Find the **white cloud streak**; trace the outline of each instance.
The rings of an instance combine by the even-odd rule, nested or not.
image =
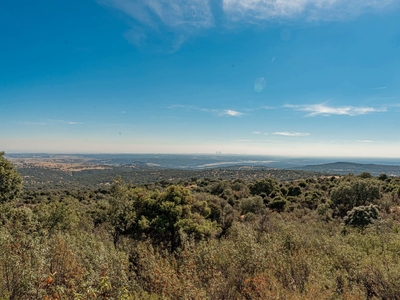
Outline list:
[[[162,40],[172,42],[172,51],[176,51],[188,37],[200,31],[213,27],[220,22],[215,22],[213,11],[210,0],[97,0],[98,3],[124,13],[129,19],[129,23],[133,27],[124,34],[126,39],[137,46],[143,46],[150,36],[155,36]],[[300,19],[308,21],[328,20],[341,20],[365,13],[378,11],[398,4],[399,0],[276,0],[222,0],[222,23],[225,28],[230,28],[236,24],[254,24],[261,25],[266,22],[277,20],[281,22],[285,20]]]
[[[182,109],[190,111],[199,111],[211,113],[216,113],[220,116],[224,116],[239,117],[243,116],[244,114],[241,112],[229,109],[223,110],[212,109],[206,108],[200,108],[195,106],[185,105],[172,105],[167,108],[174,109]]]
[[[120,10],[132,18],[141,23],[156,29],[158,21],[169,27],[174,28],[207,28],[213,26],[214,20],[208,0],[98,0],[99,3]]]
[[[275,132],[272,134],[277,135],[292,137],[299,137],[308,136],[311,134],[309,133],[293,132]]]
[[[397,2],[396,0],[354,0],[350,1],[346,0],[223,0],[223,9],[229,20],[236,22],[244,21],[248,23],[258,23],[265,21],[299,18],[303,18],[309,21],[322,20],[339,20],[361,14],[365,12],[374,11],[387,8],[388,6]]]
[[[51,119],[44,122],[25,122],[19,123],[23,125],[40,126],[51,125],[58,124],[73,125],[84,124],[81,122],[69,121],[59,120],[55,120]]]
[[[81,122],[67,121],[69,122],[65,122],[65,124],[72,125],[84,124]]]
[[[362,143],[372,143],[375,141],[371,140],[358,140],[355,142]]]
[[[231,110],[224,110],[221,114],[221,115],[226,116],[239,117],[243,115],[243,113],[237,111]]]
[[[279,141],[275,140],[257,140],[241,139],[237,139],[239,140],[235,140],[235,142],[244,143],[279,143]]]
[[[299,111],[303,111],[308,112],[307,116],[311,117],[320,115],[324,116],[337,115],[341,115],[354,116],[361,115],[378,112],[385,112],[386,108],[361,107],[347,106],[333,107],[322,104],[315,104],[311,105],[286,105],[283,107],[294,109]]]
[[[172,51],[176,51],[181,45],[187,37],[195,33],[200,30],[209,28],[214,26],[214,18],[208,0],[97,0],[98,3],[115,9],[121,11],[137,24],[132,26],[132,29],[124,34],[126,39],[137,46],[141,46],[145,44],[148,37],[154,35],[163,40],[168,39],[172,44]],[[166,31],[170,34],[165,35]]]
[[[43,126],[47,124],[44,122],[20,122],[22,123],[17,123],[23,125],[38,126]]]

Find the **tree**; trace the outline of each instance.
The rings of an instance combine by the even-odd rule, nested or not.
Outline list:
[[[109,201],[110,206],[108,209],[108,217],[114,229],[113,237],[115,246],[118,241],[120,236],[120,235],[129,234],[135,234],[139,236],[141,235],[144,227],[146,227],[146,222],[143,221],[142,214],[147,215],[145,213],[154,201],[145,189],[138,187],[133,187],[129,184],[125,183],[119,176],[114,182],[111,191],[112,196]]]
[[[377,206],[372,204],[368,206],[361,206],[355,207],[350,211],[348,212],[346,217],[344,219],[346,225],[351,225],[349,226],[364,228],[368,225],[373,223],[373,219],[374,220],[378,219],[378,216],[379,212]]]
[[[280,212],[283,212],[287,204],[287,201],[282,197],[278,196],[274,198],[273,201],[268,204],[268,207],[273,210]]]
[[[14,168],[10,161],[4,158],[4,152],[0,152],[0,203],[8,202],[16,198],[20,195],[22,188],[22,180],[20,175]]]
[[[242,213],[243,214],[250,213],[248,212],[255,214],[262,212],[262,211],[265,207],[263,200],[259,195],[243,199],[242,200],[240,204],[240,206]]]
[[[193,235],[195,239],[201,239],[210,237],[218,233],[217,223],[206,219],[210,215],[211,210],[208,206],[207,202],[203,201],[196,202],[190,191],[186,188],[181,186],[172,185],[157,197],[150,207],[146,215],[142,215],[143,223],[147,224],[146,233],[156,241],[167,242],[173,251],[180,245],[180,235],[181,231],[187,234]]]
[[[300,195],[301,195],[302,192],[300,187],[298,186],[290,186],[288,192],[288,194],[286,195],[296,197]]]
[[[259,194],[264,193],[268,196],[279,186],[277,180],[273,178],[265,178],[265,179],[257,181],[249,186],[252,195],[261,195]]]
[[[210,237],[216,234],[220,231],[216,223],[207,218],[212,212],[206,201],[202,201],[194,198],[189,189],[178,185],[172,185],[167,188],[161,193],[156,190],[151,192],[139,187],[133,187],[119,179],[113,184],[109,214],[111,222],[114,228],[114,244],[117,243],[120,235],[130,235],[138,239],[145,238],[150,238],[153,243],[160,244],[169,245],[172,251],[180,245],[180,241],[181,233],[192,235],[197,240]]]
[[[374,177],[370,174],[372,173],[367,172],[363,172],[357,176],[364,179],[368,179]]]
[[[348,211],[357,206],[361,206],[366,205],[372,203],[380,198],[379,186],[376,181],[369,179],[357,179],[350,182],[344,182],[342,183],[331,191],[331,197],[333,204],[337,210],[338,214],[343,217],[345,216]]]
[[[385,181],[390,178],[384,173],[383,173],[379,175],[378,178],[378,179],[382,181]]]

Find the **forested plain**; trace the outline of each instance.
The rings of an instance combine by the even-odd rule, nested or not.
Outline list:
[[[279,180],[271,173],[260,176],[250,176],[232,178],[197,176],[155,181],[142,184],[116,176],[109,186],[81,185],[73,188],[57,187],[26,188],[20,175],[9,161],[0,152],[0,299],[400,299],[400,178],[382,175],[375,177],[366,172],[356,175],[333,176],[305,173],[303,178]]]

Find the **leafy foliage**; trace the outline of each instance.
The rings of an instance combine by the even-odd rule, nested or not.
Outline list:
[[[157,243],[164,243],[170,245],[174,250],[179,244],[180,232],[193,235],[198,239],[202,239],[217,234],[219,230],[215,221],[207,219],[212,212],[206,201],[197,201],[186,187],[172,185],[166,188],[164,192],[160,193],[158,191],[150,192],[141,188],[135,188],[120,181],[115,182],[113,189],[110,212],[111,223],[114,227],[115,233],[115,244],[120,234],[133,234],[136,238],[149,237]]]
[[[373,203],[380,198],[380,194],[379,183],[374,180],[351,179],[348,183],[347,181],[341,183],[336,187],[332,189],[331,194],[331,198],[338,211],[339,215],[343,216],[350,210],[354,207],[368,204]]]
[[[276,196],[268,205],[268,207],[279,212],[285,211],[284,210],[287,204],[287,200],[279,196]]]
[[[263,200],[260,196],[253,196],[255,197],[243,198],[240,204],[242,214],[245,214],[250,212],[254,214],[260,213],[265,207]]]
[[[257,181],[254,183],[250,185],[250,190],[251,194],[255,195],[259,195],[262,193],[263,193],[268,196],[269,195],[277,188],[278,184],[277,180],[273,178],[265,178],[265,179]]]
[[[18,197],[20,194],[22,187],[22,181],[21,177],[18,172],[14,169],[13,165],[6,159],[4,157],[4,152],[0,152],[0,203],[10,201]]]
[[[350,225],[351,226],[364,228],[368,225],[372,224],[374,220],[378,219],[378,216],[379,212],[377,206],[372,204],[368,206],[361,206],[355,207],[350,211],[349,211],[347,215],[344,219],[346,225]]]

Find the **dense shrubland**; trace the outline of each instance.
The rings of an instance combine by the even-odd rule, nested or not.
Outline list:
[[[111,188],[94,190],[69,191],[65,190],[29,190],[20,194],[18,182],[12,187],[3,179],[4,190],[16,190],[12,197],[4,197],[0,207],[0,299],[400,299],[400,179],[383,176],[377,178],[364,174],[357,176],[311,178],[289,182],[279,182],[270,176],[256,181],[195,179],[183,180],[178,184],[157,183],[144,186],[136,186],[117,178]]]
[[[107,166],[103,169],[89,170],[85,170],[74,172],[63,171],[57,169],[23,166],[19,166],[18,171],[24,179],[24,188],[27,190],[51,190],[64,189],[73,190],[85,188],[95,189],[104,186],[108,186],[112,183],[112,179],[120,176],[124,181],[133,183],[139,185],[143,185],[156,182],[164,182],[165,184],[178,183],[183,179],[194,178],[203,179],[208,178],[212,179],[235,180],[233,179],[251,180],[264,178],[271,175],[281,181],[296,180],[324,174],[310,171],[273,169],[262,167],[238,167],[215,169],[192,170],[182,169],[170,169],[155,167],[148,167],[138,166],[134,168],[127,166]]]

